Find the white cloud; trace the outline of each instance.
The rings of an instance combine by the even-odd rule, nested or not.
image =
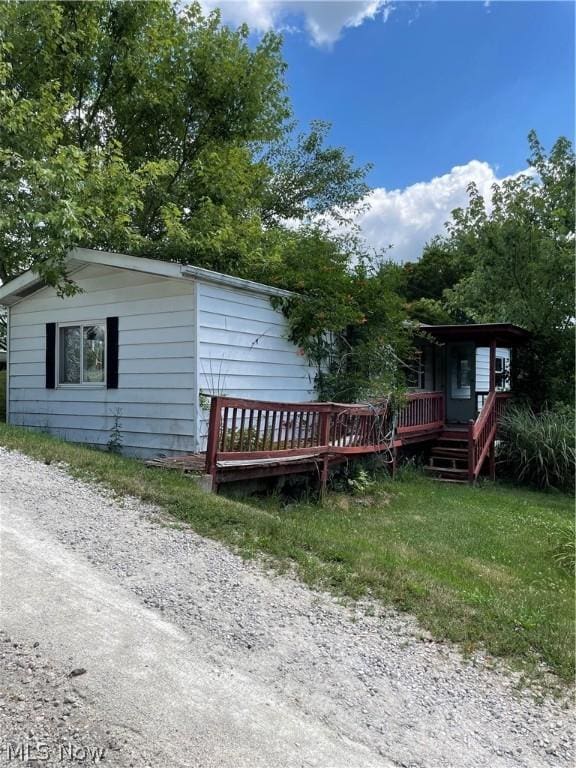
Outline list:
[[[390,190],[376,187],[365,200],[366,208],[356,217],[361,233],[369,246],[379,252],[391,245],[388,257],[398,262],[419,259],[425,243],[435,235],[442,233],[453,209],[467,205],[467,186],[474,181],[485,200],[491,197],[491,186],[502,179],[498,178],[494,169],[486,162],[472,160],[464,165],[456,166],[449,172],[425,182],[416,183],[403,189]]]
[[[358,27],[366,21],[380,16],[386,21],[392,9],[391,0],[221,0],[203,0],[202,5],[206,11],[217,7],[221,10],[223,21],[237,25],[246,21],[251,30],[261,32],[273,29],[281,31],[300,31],[299,27],[294,26],[294,21],[299,20],[315,45],[329,47],[339,39],[344,29]],[[286,26],[290,20],[291,26]]]

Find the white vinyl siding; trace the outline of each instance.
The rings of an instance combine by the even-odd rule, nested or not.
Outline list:
[[[71,297],[59,298],[53,288],[44,288],[10,306],[10,367],[9,410],[11,423],[47,431],[68,440],[106,447],[118,410],[124,452],[138,456],[190,452],[204,448],[207,429],[207,412],[200,409],[198,391],[259,399],[295,402],[314,399],[314,373],[296,346],[287,340],[287,323],[281,312],[274,309],[267,294],[251,288],[223,286],[189,277],[163,277],[120,268],[91,264],[72,274],[82,291]],[[46,323],[80,323],[108,317],[119,317],[119,377],[117,389],[85,385],[45,387]]]
[[[477,347],[476,352],[476,392],[489,392],[489,369],[490,349],[487,347]],[[506,360],[509,368],[510,364],[510,348],[496,348],[496,357],[500,357]],[[510,388],[508,382],[506,389]]]
[[[69,440],[101,446],[106,446],[118,410],[124,450],[133,455],[181,452],[195,450],[195,307],[192,281],[170,279],[101,266],[88,266],[72,276],[83,292],[64,299],[59,298],[53,289],[46,288],[14,305],[10,312],[10,397],[9,410],[11,423],[45,430]],[[45,323],[79,323],[109,316],[119,317],[119,389],[70,385],[45,389]]]
[[[305,402],[315,398],[314,384],[315,373],[295,345],[287,339],[287,323],[282,313],[272,308],[269,297],[253,292],[230,289],[207,283],[198,283],[198,376],[200,390],[208,394],[219,394],[263,400],[290,402]],[[201,415],[200,446],[204,448],[207,431],[207,412],[203,411]]]
[[[477,409],[479,410],[483,407],[489,391],[489,371],[490,349],[487,347],[476,347],[476,376],[475,380]],[[496,358],[503,359],[508,370],[510,369],[510,348],[496,348]],[[507,391],[510,390],[510,382],[508,381],[503,388]]]

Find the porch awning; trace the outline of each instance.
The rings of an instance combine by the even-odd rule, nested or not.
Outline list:
[[[420,330],[440,341],[464,342],[470,341],[482,346],[488,346],[494,341],[501,346],[513,346],[526,343],[530,336],[530,332],[519,326],[509,323],[488,323],[484,324],[468,324],[436,325],[420,324]]]

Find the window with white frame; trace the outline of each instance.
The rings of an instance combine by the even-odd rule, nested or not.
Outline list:
[[[510,361],[508,357],[502,356],[495,356],[495,387],[496,391],[508,391],[510,388]]]
[[[104,322],[91,322],[59,325],[58,344],[58,368],[59,372],[58,381],[60,385],[75,384],[105,384],[105,357],[106,335]]]

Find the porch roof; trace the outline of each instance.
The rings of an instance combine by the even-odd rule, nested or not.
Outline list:
[[[504,346],[512,346],[525,343],[530,336],[530,332],[519,326],[509,323],[462,324],[442,325],[430,325],[421,323],[419,329],[440,341],[472,341],[479,345],[488,346],[494,341],[498,344]]]

